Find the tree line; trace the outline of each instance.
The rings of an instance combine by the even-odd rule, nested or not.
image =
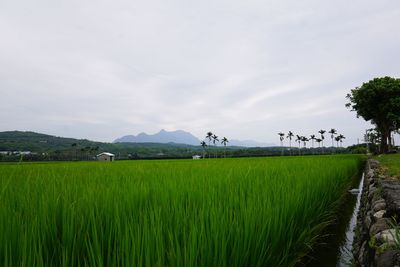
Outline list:
[[[292,156],[292,141],[294,138],[294,142],[298,143],[298,148],[299,156],[301,153],[301,145],[302,143],[305,150],[307,147],[307,143],[311,141],[312,148],[314,149],[314,142],[316,142],[321,150],[324,154],[324,147],[325,133],[329,133],[332,141],[332,148],[334,148],[334,141],[336,141],[336,148],[342,147],[342,143],[345,138],[344,134],[338,134],[336,129],[333,128],[328,131],[322,129],[318,131],[319,137],[314,134],[310,135],[309,137],[301,135],[295,135],[291,130],[286,134],[282,132],[278,133],[281,147],[283,156],[284,152],[284,144],[285,136],[289,141],[289,151]]]
[[[226,137],[224,137],[220,140],[218,136],[212,132],[210,131],[206,133],[205,140],[201,141],[200,144],[202,146],[203,150],[203,158],[205,158],[205,157],[208,151],[207,152],[207,147],[211,147],[210,146],[212,142],[215,148],[216,146],[219,142],[224,146],[224,156],[226,159],[226,146],[229,141]],[[217,157],[217,150],[214,151],[214,156]],[[211,153],[208,153],[209,154],[209,158],[211,157]],[[207,146],[206,140],[208,140],[208,144]]]
[[[313,134],[308,137],[303,135],[295,135],[291,130],[286,134],[282,132],[278,133],[280,141],[281,151],[281,155],[284,155],[284,140],[288,139],[289,143],[289,147],[290,155],[292,155],[292,141],[298,144],[298,152],[300,156],[302,148],[307,150],[307,143],[311,141],[311,148],[314,149],[314,142],[318,144],[318,147],[323,154],[324,152],[324,147],[325,133],[329,133],[331,138],[332,144],[332,148],[335,148],[335,141],[336,143],[336,149],[342,148],[343,139],[345,139],[345,135],[337,133],[337,130],[332,128],[328,132],[322,129],[318,132],[319,136]],[[206,158],[207,155],[210,159],[212,155],[210,148],[213,148],[214,156],[216,159],[218,156],[218,150],[214,148],[216,148],[219,143],[224,146],[223,154],[226,158],[226,147],[229,141],[225,136],[221,139],[214,133],[210,131],[206,133],[204,140],[203,139],[200,143],[203,149],[203,153],[202,157]],[[331,152],[335,150],[330,149]]]

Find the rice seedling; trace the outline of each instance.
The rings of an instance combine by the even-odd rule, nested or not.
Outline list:
[[[108,163],[93,162],[0,164],[0,265],[5,266],[292,266],[309,251],[321,231],[332,218],[334,210],[340,198],[350,186],[352,177],[359,171],[361,160],[358,156],[324,156],[320,157],[293,157],[226,159],[146,161],[127,161]]]

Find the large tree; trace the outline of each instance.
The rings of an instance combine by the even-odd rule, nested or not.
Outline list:
[[[380,152],[384,153],[388,152],[391,141],[391,132],[398,129],[400,125],[400,79],[388,77],[381,78],[376,78],[351,90],[351,93],[346,96],[351,101],[345,105],[352,110],[357,112],[357,117],[361,117],[375,125],[381,134],[381,141]]]

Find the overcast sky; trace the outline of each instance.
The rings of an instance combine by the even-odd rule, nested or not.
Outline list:
[[[400,65],[400,4],[398,0],[338,0],[334,1],[316,0],[205,1],[171,0],[56,1],[0,0],[0,131],[13,130],[28,130],[61,136],[111,141],[125,134],[154,133],[160,130],[186,130],[201,138],[210,130],[229,139],[248,139],[279,144],[278,132],[291,130],[297,134],[309,135],[323,129],[335,128],[347,137],[345,144],[355,143],[370,126],[345,108],[345,95],[353,88],[375,77],[388,76],[399,77]]]

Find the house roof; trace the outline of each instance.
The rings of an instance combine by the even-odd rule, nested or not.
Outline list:
[[[107,152],[103,152],[99,154],[95,157],[98,157],[102,155],[110,156],[114,157],[115,155],[111,153]]]

